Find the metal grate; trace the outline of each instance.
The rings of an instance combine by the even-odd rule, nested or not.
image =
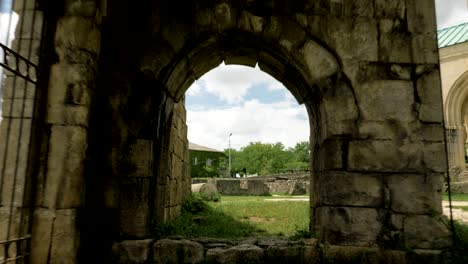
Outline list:
[[[31,236],[30,234],[32,218],[30,199],[31,171],[29,161],[32,137],[33,121],[37,90],[38,60],[42,35],[43,19],[41,11],[37,10],[37,3],[33,0],[0,0],[0,92],[2,100],[0,130],[0,263],[28,263]]]

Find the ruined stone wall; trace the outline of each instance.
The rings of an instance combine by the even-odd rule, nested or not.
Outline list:
[[[185,101],[183,100],[174,105],[174,109],[171,127],[169,149],[171,164],[171,169],[166,182],[166,185],[163,190],[166,194],[167,199],[164,208],[164,220],[169,220],[173,219],[180,214],[182,204],[191,194],[191,182],[189,170],[189,158],[187,133],[186,116]],[[163,208],[156,208],[157,210],[161,210]]]
[[[156,263],[160,264],[179,263],[214,263],[218,264],[239,263],[295,263],[299,264],[322,263],[340,263],[344,264],[367,263],[383,263],[416,264],[428,262],[435,263],[443,263],[444,257],[440,251],[428,250],[417,250],[408,252],[395,250],[384,250],[376,248],[344,246],[321,244],[315,239],[306,239],[294,241],[270,238],[262,238],[258,239],[252,238],[237,241],[225,239],[203,238],[188,239],[173,238],[173,239],[122,241],[114,244],[114,252],[116,256],[115,263],[123,264],[130,263]]]
[[[82,263],[105,262],[114,241],[153,238],[157,224],[178,214],[180,198],[185,196],[188,184],[181,175],[186,174],[186,140],[182,105],[185,91],[198,78],[221,63],[258,66],[282,82],[299,102],[305,104],[310,116],[312,167],[314,172],[311,177],[311,226],[318,239],[329,244],[421,249],[441,249],[450,245],[450,234],[441,217],[441,195],[443,175],[447,171],[435,26],[434,2],[425,0],[291,1],[187,1],[182,8],[176,1],[119,1],[63,1],[54,39],[55,61],[51,69],[45,122],[47,129],[42,156],[43,173],[38,175],[37,194],[33,233],[32,259],[38,263],[77,263],[79,251]]]

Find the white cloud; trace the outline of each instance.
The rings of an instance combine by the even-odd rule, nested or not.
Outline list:
[[[435,0],[436,7],[437,21],[437,27],[440,29],[448,27],[462,23],[468,21],[468,17],[467,4],[466,0]]]
[[[201,79],[207,92],[213,94],[221,100],[230,104],[239,103],[243,102],[245,96],[252,87],[256,85],[265,85],[270,90],[276,90],[284,88],[284,86],[269,75],[261,71],[258,67],[253,68],[237,65],[231,65],[227,66],[223,64],[204,75]]]
[[[228,137],[229,133],[233,133],[231,139],[231,147],[238,148],[245,146],[250,142],[259,141],[266,143],[272,143],[281,142],[288,147],[293,146],[300,141],[305,141],[309,139],[309,124],[305,107],[294,102],[288,101],[267,104],[254,100],[248,100],[241,105],[223,109],[199,110],[189,111],[187,117],[189,141],[199,144],[221,150],[228,148]]]
[[[190,96],[194,96],[199,95],[202,91],[201,81],[195,81],[186,92],[186,95]]]

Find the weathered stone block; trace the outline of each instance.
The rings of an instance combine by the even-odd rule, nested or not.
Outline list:
[[[18,39],[31,39],[40,40],[42,35],[42,29],[44,17],[43,12],[39,11],[31,10],[24,10],[18,13],[19,18],[20,22],[17,23],[24,25],[21,27],[16,27],[15,38]]]
[[[445,143],[441,142],[429,142],[424,144],[423,153],[423,159],[424,163],[429,170],[436,172],[444,173],[447,171],[447,167],[446,152]]]
[[[67,15],[76,16],[87,17],[94,18],[98,9],[97,5],[95,0],[87,0],[83,1],[77,0],[68,0],[66,6],[66,11]]]
[[[88,117],[89,111],[88,107],[90,104],[92,95],[91,91],[94,87],[95,73],[93,69],[87,65],[71,64],[57,64],[51,67],[50,86],[48,94],[47,123],[58,124],[77,125],[88,126]]]
[[[18,53],[22,56],[27,59],[35,65],[39,65],[39,59],[41,44],[41,39],[14,39],[11,45],[11,49]],[[20,63],[19,68],[21,73],[28,76],[33,80],[37,80],[38,74],[37,69],[30,66],[28,69],[25,63]],[[24,79],[18,79],[18,81],[24,82]],[[16,59],[11,58],[14,60]]]
[[[336,135],[352,134],[355,129],[356,120],[358,119],[358,108],[356,104],[353,92],[349,86],[343,83],[335,85],[336,87],[327,91],[322,101],[321,110],[322,108],[321,115],[322,122],[326,122],[326,127],[324,128],[328,137]]]
[[[412,49],[413,63],[424,64],[438,64],[439,59],[438,54],[437,37],[434,31],[432,34],[413,35],[412,41]]]
[[[327,171],[325,172],[318,173],[318,177],[316,177],[316,182],[318,189],[319,205],[336,206],[358,206],[379,207],[383,202],[382,192],[383,184],[381,176],[377,175],[372,175],[352,173]]]
[[[43,206],[54,208],[72,208],[81,206],[84,201],[84,191],[85,187],[84,172],[84,162],[86,158],[87,142],[87,133],[86,128],[74,126],[58,126],[54,125],[51,129],[51,133],[49,141],[49,154],[47,166],[46,181],[44,202]]]
[[[137,139],[135,143],[130,146],[129,157],[129,161],[131,165],[134,169],[129,172],[128,176],[135,177],[148,177],[153,176],[153,140]]]
[[[356,16],[357,17],[363,16],[361,17],[373,17],[374,15],[374,4],[372,0],[358,0],[356,1],[344,1],[342,2],[343,6],[342,11],[343,15],[352,17]]]
[[[415,113],[413,112],[414,96],[413,82],[400,80],[379,80],[365,83],[354,88],[363,120],[383,121],[391,119],[401,121],[411,121],[415,119]]]
[[[268,263],[301,263],[302,259],[302,248],[299,246],[278,246],[275,245],[268,247],[265,252],[265,262]]]
[[[325,170],[342,169],[343,167],[343,144],[345,143],[340,140],[332,139],[326,139],[322,144],[320,148],[320,153],[318,157],[320,161],[317,165],[321,170]]]
[[[242,11],[238,22],[238,28],[245,31],[251,32],[257,34],[262,33],[264,24],[264,20],[262,17],[256,16],[251,13],[246,11]]]
[[[284,49],[291,52],[291,51],[295,52],[295,51],[300,45],[304,43],[306,35],[306,33],[297,23],[293,21],[288,19],[284,19],[282,16],[281,21],[282,25],[281,29],[281,33],[278,40],[278,44]],[[276,28],[279,29],[281,28]]]
[[[414,174],[397,174],[393,175],[389,175],[384,177],[390,191],[391,209],[396,212],[403,213],[425,214],[442,213],[442,204],[443,178],[441,174],[430,174],[426,175]]]
[[[435,69],[425,74],[418,78],[416,83],[417,91],[421,101],[421,105],[419,111],[419,120],[426,122],[434,122],[441,123],[443,119],[442,100],[442,92],[440,86],[440,74],[439,70]]]
[[[411,36],[409,32],[407,32],[406,25],[403,21],[396,19],[383,19],[379,21],[379,57],[380,61],[384,62],[399,63],[412,63],[411,48]]]
[[[206,252],[206,261],[209,263],[221,263],[225,264],[230,263],[250,263],[254,264],[259,263],[264,263],[264,250],[254,245],[246,244],[243,244],[227,249],[222,249],[218,248],[210,249]]]
[[[56,218],[55,219],[52,230],[52,241],[50,251],[50,256],[49,263],[63,263],[63,260],[67,260],[71,264],[78,263],[78,251],[80,244],[80,233],[78,223],[77,213],[77,209],[64,209],[62,210],[57,210],[55,213]]]
[[[32,232],[31,244],[35,246],[31,246],[31,256],[30,260],[32,264],[40,264],[47,263],[49,258],[52,240],[52,235],[56,213],[55,209],[51,209],[37,208],[34,213]]]
[[[417,215],[415,216],[409,216],[405,219],[404,224],[404,234],[406,246],[411,248],[422,249],[443,249],[451,246],[452,242],[452,236],[447,224],[443,223],[440,218],[433,217],[426,215]]]
[[[158,264],[181,263],[194,264],[198,263],[202,263],[204,259],[204,253],[203,246],[199,243],[186,240],[177,240],[161,239],[156,242],[154,246],[154,257],[153,261]]]
[[[333,20],[329,19],[328,22],[328,30],[329,36],[334,42],[335,49],[341,59],[358,59],[364,61],[378,61],[378,33],[377,22],[372,19],[360,17],[352,19],[348,18],[346,19],[333,17]]]
[[[17,12],[25,10],[33,10],[35,9],[36,1],[34,0],[27,0],[25,1],[14,1],[13,4],[13,9],[16,13]]]
[[[348,166],[349,170],[354,171],[380,171],[385,172],[418,171],[423,169],[422,160],[422,151],[423,147],[422,143],[418,143],[398,144],[397,141],[389,140],[364,140],[360,141],[352,141],[349,143]]]
[[[55,38],[56,51],[63,61],[66,49],[71,49],[84,50],[95,54],[99,54],[101,41],[101,32],[97,27],[94,19],[82,17],[83,16],[66,16],[58,20]]]
[[[332,245],[324,248],[323,251],[323,264],[344,263],[379,263],[380,256],[380,252],[377,248],[355,247],[346,246],[348,247],[336,246]]]
[[[155,183],[153,178],[142,178],[130,177],[122,180],[120,195],[120,230],[121,234],[128,237],[143,238],[149,237],[151,233],[150,229],[152,209],[150,206],[152,198],[151,196],[151,185]]]
[[[435,1],[415,0],[406,0],[407,4],[406,7],[408,28],[411,33],[416,34],[429,34],[434,35],[436,31],[436,26],[435,5]],[[434,38],[431,42],[435,42],[436,38]]]
[[[2,117],[6,118],[10,117],[15,118],[32,118],[34,111],[34,106],[35,100],[29,99],[3,99],[2,106],[2,112],[1,110]]]
[[[35,85],[27,81],[25,81],[18,77],[12,76],[7,76],[3,79],[2,90],[2,98],[5,99],[21,98],[22,99],[34,99],[36,89]]]
[[[30,119],[13,119],[7,118],[0,121],[0,161],[0,169],[2,184],[1,205],[8,205],[23,206],[23,199],[26,186],[27,168],[27,164],[30,147],[31,128],[32,120]]]
[[[236,9],[232,8],[228,3],[221,3],[217,5],[216,5],[214,9],[214,11],[216,23],[218,27],[218,31],[221,31],[235,27],[238,13]]]
[[[184,59],[179,62],[174,68],[166,83],[166,86],[171,97],[177,102],[181,100],[185,92],[195,80],[195,77],[192,75],[189,63],[187,59]]]
[[[321,259],[320,254],[318,247],[317,247],[313,245],[305,245],[302,250],[303,256],[302,263],[307,264],[319,264]]]
[[[375,3],[375,9],[376,17],[380,17],[393,19],[397,18],[401,19],[405,19],[406,11],[406,0],[395,0],[390,2],[385,0],[376,0]]]
[[[116,243],[112,246],[112,250],[117,257],[118,255],[118,263],[127,264],[139,264],[148,263],[150,254],[154,241],[153,239],[147,239],[145,240],[127,240],[120,242]]]
[[[337,73],[339,69],[339,65],[334,56],[328,51],[320,45],[313,41],[308,41],[301,47],[299,51],[301,55],[304,59],[308,72],[312,80],[321,80],[329,77]]]
[[[4,206],[0,206],[0,237],[1,241],[11,240],[9,239],[23,237],[28,231],[28,220],[28,215],[26,210],[21,208],[16,207]]]
[[[381,229],[381,223],[379,222],[377,210],[372,208],[346,207],[317,207],[315,211],[316,222],[315,223],[316,232],[320,239],[332,244],[339,245],[370,246],[376,246],[378,235]]]
[[[445,253],[441,250],[439,250],[417,249],[407,253],[407,262],[410,263],[418,263],[433,264],[437,264],[447,262],[444,258]]]

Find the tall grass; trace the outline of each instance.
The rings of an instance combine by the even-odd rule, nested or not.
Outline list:
[[[174,235],[181,235],[185,237],[211,237],[234,238],[253,236],[291,236],[294,238],[300,238],[306,236],[310,236],[309,229],[309,201],[268,201],[270,198],[252,196],[223,196],[220,202],[205,202],[198,196],[193,196],[183,207],[181,216],[174,220],[160,225],[157,230],[158,237]]]
[[[252,196],[223,196],[220,203],[210,203],[211,206],[244,222],[253,224],[261,229],[266,230],[266,234],[271,235],[290,236],[297,233],[299,229],[303,231],[309,229],[309,201],[268,201],[273,198],[268,198]]]

